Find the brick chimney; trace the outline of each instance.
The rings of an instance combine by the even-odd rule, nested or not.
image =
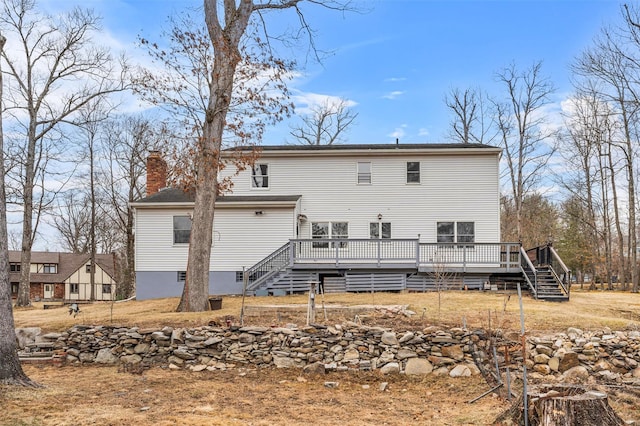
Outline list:
[[[146,164],[147,172],[146,195],[149,196],[154,194],[166,187],[167,181],[167,164],[162,157],[159,151],[150,151]]]

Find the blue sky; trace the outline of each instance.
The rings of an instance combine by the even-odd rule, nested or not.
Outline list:
[[[571,93],[569,66],[574,57],[587,47],[603,25],[620,21],[620,2],[611,0],[540,0],[536,1],[504,0],[379,0],[361,2],[363,12],[342,14],[310,6],[304,6],[309,22],[317,32],[317,46],[332,53],[320,64],[308,63],[291,85],[300,112],[310,103],[325,96],[338,96],[352,101],[359,116],[347,135],[350,143],[392,143],[397,136],[401,142],[446,142],[450,116],[442,99],[451,88],[478,87],[496,94],[495,72],[512,63],[522,70],[536,61],[543,61],[543,70],[558,88],[553,100],[556,106]],[[57,9],[67,9],[75,5],[91,7],[104,17],[105,39],[117,48],[132,52],[139,34],[154,39],[162,26],[167,26],[166,16],[186,8],[201,7],[201,0],[49,0],[42,4]],[[284,123],[267,133],[264,144],[283,144],[288,136],[288,124]],[[290,12],[272,15],[279,21],[274,25],[283,25],[296,19]]]

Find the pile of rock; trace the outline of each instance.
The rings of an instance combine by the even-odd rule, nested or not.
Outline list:
[[[167,364],[172,368],[188,368],[194,370],[210,370],[231,368],[237,365],[272,366],[284,368],[320,368],[337,371],[358,370],[379,370],[383,373],[430,374],[449,374],[453,376],[464,376],[478,373],[470,353],[474,343],[484,338],[484,333],[455,328],[447,330],[432,327],[419,331],[394,332],[383,328],[360,326],[352,323],[326,327],[320,326],[270,328],[253,326],[224,328],[218,327],[145,329],[104,326],[76,326],[64,333],[47,335],[47,339],[53,342],[58,350],[65,350],[67,362],[108,364],[123,363]]]
[[[556,380],[568,382],[582,382],[591,379],[601,381],[631,384],[640,384],[640,331],[612,331],[607,328],[596,331],[585,331],[575,328],[570,328],[565,332],[550,336],[529,338],[529,342],[531,346],[530,357],[527,361],[527,366],[534,371],[533,377],[548,380]]]
[[[491,341],[483,330],[472,331],[461,328],[428,327],[422,330],[397,332],[379,327],[367,327],[350,322],[341,325],[296,327],[293,323],[285,327],[216,327],[147,329],[109,326],[76,326],[63,333],[51,333],[34,338],[40,342],[50,342],[57,353],[62,353],[66,362],[75,363],[168,365],[172,369],[211,370],[227,369],[240,365],[298,368],[314,371],[378,370],[382,373],[427,374],[448,374],[452,376],[467,376],[480,373],[476,362],[495,369],[493,362],[486,354],[492,354]],[[550,336],[528,338],[526,364],[531,377],[551,381],[581,381],[592,380],[640,384],[640,331],[586,331],[570,328],[565,332]],[[500,344],[496,350],[501,367],[508,361],[515,370],[522,366],[522,351],[514,351],[507,360]]]

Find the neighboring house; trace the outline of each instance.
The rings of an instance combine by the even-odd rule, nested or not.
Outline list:
[[[548,273],[539,268],[535,253],[552,253],[552,247],[540,248],[534,253],[525,253],[518,243],[501,243],[499,168],[501,149],[481,144],[386,144],[381,145],[264,146],[257,164],[237,174],[232,164],[224,169],[220,177],[233,176],[233,193],[217,197],[210,274],[210,294],[240,294],[243,290],[243,278],[251,294],[306,291],[310,282],[320,282],[326,291],[431,290],[442,288],[478,289],[520,281],[538,296],[545,292],[538,288],[539,277]],[[166,164],[154,151],[148,159],[147,197],[135,202],[136,278],[138,299],[179,296],[184,288],[194,195],[166,187]],[[569,275],[566,268],[556,274],[558,281],[550,284],[558,297],[568,297],[568,286],[561,280]]]
[[[39,252],[33,251],[31,255],[30,276],[30,298],[35,301],[44,300],[91,300],[91,293],[90,278],[92,269],[95,271],[95,281],[93,300],[114,300],[116,293],[116,283],[114,279],[114,254],[101,254],[97,255],[94,269],[91,265],[89,254],[82,254],[51,252]],[[17,251],[9,251],[11,293],[13,298],[17,297],[21,268],[20,258],[21,252]]]

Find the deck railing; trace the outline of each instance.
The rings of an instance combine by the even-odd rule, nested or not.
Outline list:
[[[291,241],[292,248],[292,262],[297,263],[334,263],[337,267],[342,263],[373,263],[380,265],[387,263],[405,263],[417,266],[418,260],[418,239],[295,239]]]
[[[291,263],[332,263],[338,266],[345,263],[356,264],[374,264],[379,266],[386,264],[403,264],[414,267],[422,266],[443,267],[488,267],[492,266],[514,271],[519,271],[520,265],[520,245],[516,243],[420,243],[418,239],[296,239],[291,241]]]
[[[549,246],[550,256],[550,265],[555,276],[557,281],[560,283],[560,286],[565,294],[569,296],[570,290],[571,270],[567,268],[567,267],[552,246]]]
[[[520,258],[520,266],[523,274],[528,285],[535,297],[537,297],[537,271],[535,267],[527,253],[522,247],[520,250],[521,253]]]
[[[266,279],[291,264],[291,243],[286,243],[268,256],[247,270],[245,272],[247,283],[247,290],[253,290],[259,286]]]
[[[520,245],[517,243],[420,243],[420,251],[419,263],[422,265],[429,265],[435,267],[444,266],[465,268],[475,266],[481,267],[486,266],[492,266],[509,270],[517,271],[520,264],[519,254]]]

